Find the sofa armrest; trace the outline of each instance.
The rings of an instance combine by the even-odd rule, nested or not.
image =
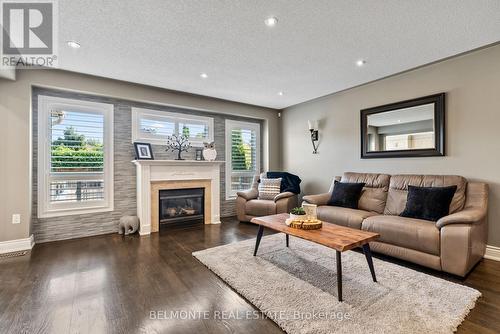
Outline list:
[[[446,225],[455,224],[471,224],[476,223],[481,221],[485,218],[487,214],[487,210],[484,208],[473,207],[469,207],[461,211],[451,214],[447,216],[443,217],[436,222],[436,226],[440,229]]]
[[[249,189],[244,191],[239,191],[237,192],[237,196],[241,197],[248,201],[249,200],[256,199],[258,196],[258,190],[254,188]]]
[[[283,192],[279,194],[274,197],[274,202],[276,202],[281,199],[287,198],[297,195],[291,192]]]
[[[487,219],[488,201],[488,186],[486,183],[476,182],[468,182],[466,192],[466,202],[463,210],[457,212],[441,218],[436,222],[436,226],[440,229],[446,225],[455,224],[471,224],[480,222]]]
[[[324,194],[308,195],[303,197],[303,201],[304,201],[310,204],[321,205],[326,205],[329,200],[331,197],[331,193],[322,193]]]
[[[290,192],[285,192],[280,194],[275,197],[276,211],[277,214],[282,213],[288,213],[294,208],[298,206],[298,195]]]

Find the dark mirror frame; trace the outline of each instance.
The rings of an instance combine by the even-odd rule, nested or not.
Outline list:
[[[374,158],[390,158],[413,157],[445,156],[445,93],[437,94],[413,99],[376,107],[361,110],[361,159]],[[367,134],[368,115],[369,115],[422,105],[434,103],[434,107],[435,149],[429,149],[397,150],[389,151],[368,151],[368,132]]]

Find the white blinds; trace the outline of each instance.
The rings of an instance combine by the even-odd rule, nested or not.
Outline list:
[[[226,156],[229,161],[226,164],[226,197],[229,199],[235,197],[237,191],[250,189],[254,175],[259,173],[260,167],[260,127],[258,123],[236,121],[226,120]]]
[[[232,171],[256,171],[257,146],[257,142],[256,131],[251,129],[238,128],[231,130],[231,153]]]
[[[63,110],[52,110],[50,116],[49,140],[50,144],[50,169],[49,198],[50,202],[68,202],[98,200],[104,200],[104,114]]]
[[[143,142],[155,144],[165,144],[168,136],[176,134],[187,136],[192,146],[203,146],[203,142],[210,142],[214,140],[214,119],[210,117],[176,113],[165,111],[153,110],[138,108],[132,108],[132,140],[135,142]]]
[[[37,194],[38,198],[37,213],[38,217],[43,218],[87,213],[113,211],[114,207],[113,198],[113,118],[114,108],[113,104],[43,95],[39,95],[37,114],[38,121],[37,172]]]

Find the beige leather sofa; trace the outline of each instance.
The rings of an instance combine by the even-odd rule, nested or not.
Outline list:
[[[461,276],[465,276],[484,255],[487,241],[487,220],[488,184],[469,181],[460,176],[438,175],[395,175],[347,172],[341,177],[340,182],[362,182],[367,183],[359,201],[357,210],[326,205],[333,188],[333,182],[328,193],[306,196],[302,199],[306,202],[318,205],[318,218],[324,221],[359,229],[376,232],[381,235],[379,241],[370,243],[372,250],[381,253],[409,261],[438,270]],[[405,209],[408,185],[419,186],[447,186],[456,185],[457,189],[450,206],[450,214],[435,222],[402,217],[398,215]]]
[[[237,193],[236,207],[238,220],[244,222],[250,222],[252,218],[280,213],[288,213],[290,210],[298,205],[298,195],[291,192],[284,192],[279,194],[272,200],[266,200],[258,199],[259,192],[258,191],[258,183],[261,177],[265,177],[265,173],[254,176],[253,183],[251,189],[245,191],[241,191]]]

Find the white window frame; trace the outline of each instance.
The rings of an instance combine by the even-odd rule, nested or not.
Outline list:
[[[232,176],[236,175],[241,176],[253,176],[260,173],[261,146],[260,143],[260,123],[240,121],[226,119],[225,123],[225,127],[226,165],[226,181],[225,185],[226,191],[226,200],[231,200],[236,199],[237,195],[236,196],[237,191],[233,191],[231,188],[231,180]],[[232,149],[231,145],[232,139],[232,130],[237,128],[246,129],[250,129],[256,131],[256,171],[243,171],[234,172],[232,169],[232,156],[231,158]]]
[[[114,106],[111,104],[86,101],[41,95],[38,98],[38,174],[38,187],[37,191],[38,205],[37,216],[41,218],[112,211],[114,210],[113,148],[113,118]],[[49,187],[52,179],[70,180],[95,177],[95,173],[56,173],[59,175],[51,175],[51,138],[49,138],[50,118],[51,110],[62,110],[67,109],[82,112],[100,114],[104,116],[104,133],[103,137],[104,151],[104,167],[103,171],[104,187],[104,200],[58,203],[51,203]]]
[[[159,121],[173,121],[176,125],[176,129],[178,132],[178,124],[182,122],[187,122],[192,121],[205,123],[208,127],[208,138],[202,140],[190,139],[191,146],[196,147],[204,147],[203,142],[210,142],[214,141],[214,119],[210,117],[177,113],[168,111],[164,111],[132,107],[132,142],[141,142],[160,145],[166,145],[166,137],[157,136],[153,135],[149,136],[143,134],[140,130],[140,122],[141,118],[146,117],[156,119]]]

